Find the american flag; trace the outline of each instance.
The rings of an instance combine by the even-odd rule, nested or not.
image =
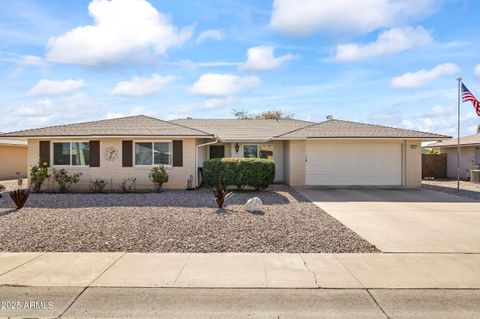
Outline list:
[[[461,86],[462,98],[463,102],[470,101],[471,101],[473,105],[478,116],[480,116],[480,103],[475,97],[467,88],[462,82]]]

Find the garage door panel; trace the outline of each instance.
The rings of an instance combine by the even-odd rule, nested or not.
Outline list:
[[[308,142],[307,147],[306,180],[306,185],[401,185],[402,168],[401,143],[330,143]]]

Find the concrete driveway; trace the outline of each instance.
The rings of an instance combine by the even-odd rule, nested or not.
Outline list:
[[[299,191],[324,210],[384,252],[441,252],[480,253],[480,202],[453,195],[422,189],[401,190],[397,189],[362,188],[350,189],[320,189],[298,188]]]

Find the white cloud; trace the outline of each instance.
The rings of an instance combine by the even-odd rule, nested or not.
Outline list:
[[[442,105],[436,105],[424,111],[408,114],[402,110],[395,111],[385,110],[385,113],[379,112],[370,115],[371,120],[375,123],[397,127],[422,131],[450,135],[456,133],[457,120],[455,107],[446,107]],[[466,129],[476,122],[475,112],[471,112],[461,117],[463,134],[471,134],[473,133]],[[470,113],[475,116],[469,116]]]
[[[25,55],[20,58],[19,63],[26,65],[32,65],[41,66],[46,65],[46,63],[41,57],[32,55]]]
[[[299,0],[274,0],[270,25],[286,34],[303,36],[308,35],[316,31],[366,33],[381,28],[390,27],[404,24],[412,21],[416,21],[433,13],[440,3],[430,0],[345,0],[339,1]]]
[[[89,13],[94,21],[92,25],[80,26],[60,36],[50,38],[47,45],[47,58],[57,63],[75,63],[89,65],[111,64],[129,58],[144,56],[147,53],[162,54],[170,47],[180,46],[192,36],[192,27],[179,29],[171,24],[170,18],[159,12],[148,2],[144,0],[93,0],[88,7]]]
[[[81,79],[75,79],[77,80],[72,79],[60,81],[44,79],[41,79],[38,83],[29,90],[28,95],[32,96],[35,95],[54,95],[66,93],[75,90],[84,86],[84,81]]]
[[[445,115],[449,115],[456,114],[455,109],[451,107],[447,107],[440,105],[435,105],[427,112],[417,114],[413,117],[418,118],[432,118],[439,117]]]
[[[474,69],[474,74],[479,77],[480,77],[480,64],[477,64]]]
[[[112,119],[124,117],[126,116],[122,113],[120,112],[110,112],[106,114],[105,118],[108,119]]]
[[[205,99],[204,106],[207,109],[213,109],[218,108],[236,103],[237,99],[235,97],[229,96],[228,97],[222,98],[210,98],[206,100]]]
[[[243,91],[247,91],[255,88],[261,85],[261,82],[259,78],[255,76],[239,76],[228,74],[207,73],[203,75],[190,87],[189,91],[194,94],[199,95],[213,97],[227,97]]]
[[[257,47],[253,47],[248,49],[247,54],[248,57],[246,62],[239,66],[239,70],[252,71],[259,71],[275,69],[294,58],[293,54],[287,54],[282,56],[276,57],[274,55],[274,48],[270,46],[259,46]]]
[[[118,82],[112,90],[111,93],[115,95],[126,96],[145,96],[153,94],[159,91],[164,88],[167,84],[171,83],[175,78],[174,76],[161,76],[153,73],[151,77],[133,77],[131,80]]]
[[[219,30],[214,29],[211,29],[204,31],[197,37],[196,42],[197,44],[201,44],[202,43],[206,40],[209,39],[219,41],[223,39],[223,33]]]
[[[452,75],[458,73],[460,70],[458,66],[449,62],[444,64],[440,64],[429,70],[424,69],[414,72],[408,72],[399,76],[392,78],[390,86],[394,88],[406,88],[419,87],[424,85],[444,75]]]
[[[58,98],[43,98],[21,105],[11,105],[1,108],[9,116],[2,119],[2,130],[6,131],[21,130],[36,127],[41,127],[59,124],[63,124],[88,120],[97,119],[102,116],[102,105],[87,95],[82,93],[77,93],[72,95]]]
[[[429,32],[421,26],[416,27],[393,28],[383,32],[379,35],[376,41],[365,44],[357,44],[353,43],[349,44],[339,44],[336,49],[335,59],[338,61],[350,61],[372,57],[391,54],[407,50],[417,46],[419,46],[431,43],[433,40]]]

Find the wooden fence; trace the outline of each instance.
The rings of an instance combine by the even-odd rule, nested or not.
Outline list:
[[[429,178],[447,178],[447,153],[442,154],[422,154],[422,179]]]

